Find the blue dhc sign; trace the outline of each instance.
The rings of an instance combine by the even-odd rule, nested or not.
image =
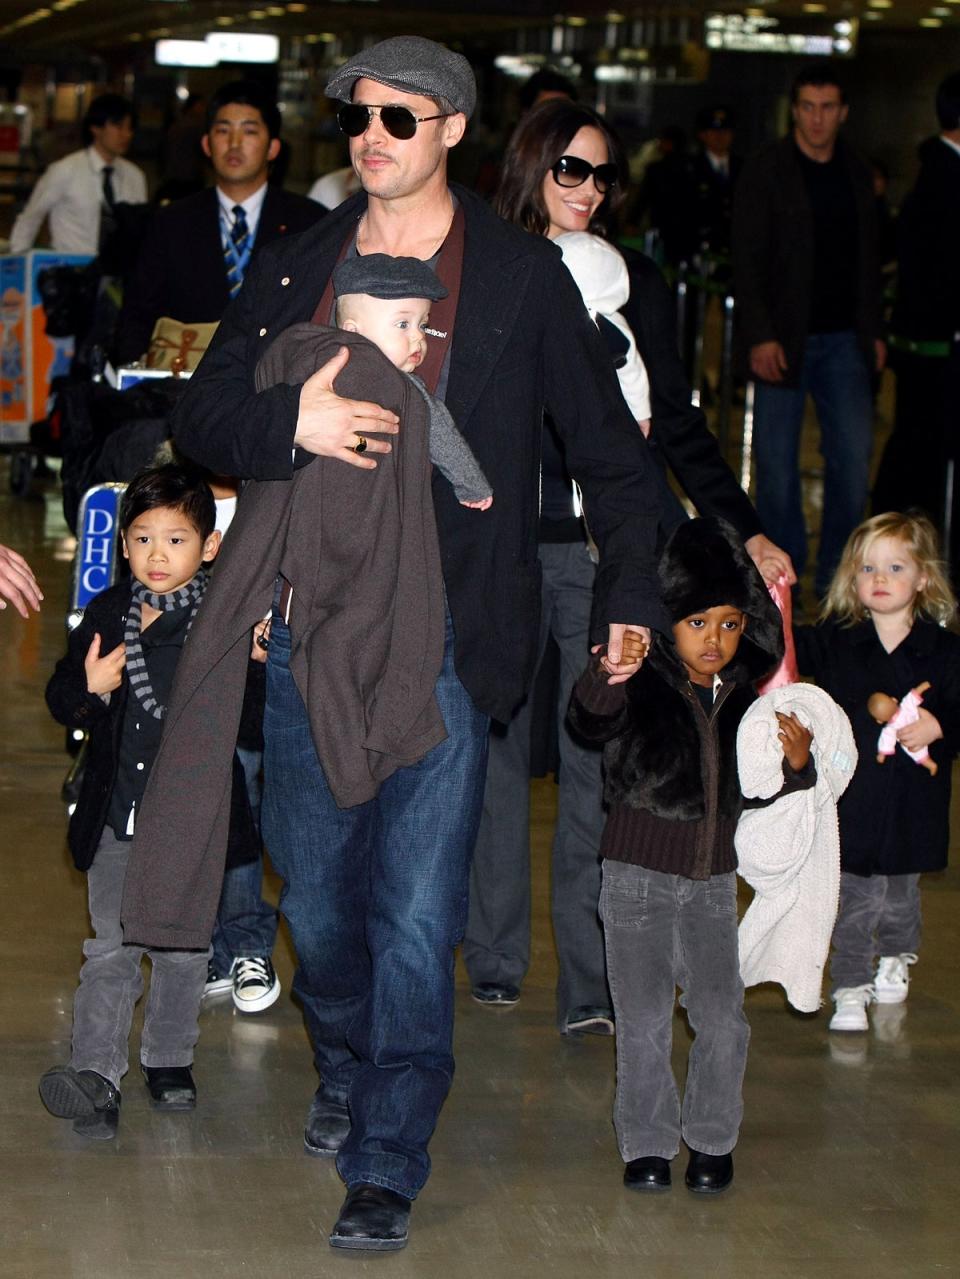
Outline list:
[[[120,502],[126,486],[112,483],[95,486],[86,492],[81,502],[78,523],[78,544],[75,568],[73,599],[73,609],[85,609],[93,597],[109,587],[115,579],[118,550],[117,523]]]

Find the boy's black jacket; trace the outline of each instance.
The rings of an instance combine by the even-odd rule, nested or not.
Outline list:
[[[105,826],[117,770],[119,745],[129,685],[125,671],[120,685],[107,702],[86,690],[84,659],[96,632],[101,635],[101,655],[105,655],[124,641],[124,622],[132,598],[129,578],[96,596],[90,603],[79,626],[70,634],[67,653],[59,660],[46,688],[46,701],[54,718],[66,727],[86,730],[89,738],[80,794],[68,828],[68,845],[76,867],[85,872],[92,863]],[[259,850],[240,765],[235,756],[228,865],[253,859]],[[182,803],[186,797],[172,797],[171,803]],[[264,668],[251,663],[260,672]]]

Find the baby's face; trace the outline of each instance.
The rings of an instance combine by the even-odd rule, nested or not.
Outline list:
[[[375,344],[395,367],[405,372],[414,372],[426,356],[426,336],[424,332],[429,320],[430,302],[425,299],[379,299],[366,295],[350,295],[346,315],[340,326],[347,330],[359,333]]]

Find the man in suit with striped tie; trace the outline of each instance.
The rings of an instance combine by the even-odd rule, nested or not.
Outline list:
[[[185,323],[216,322],[238,291],[252,256],[267,242],[311,227],[325,212],[322,207],[302,196],[268,185],[269,166],[280,151],[280,111],[257,82],[237,81],[224,86],[211,97],[201,147],[211,164],[216,186],[173,202],[159,211],[146,238],[123,307],[114,354],[117,363],[138,359],[146,351],[156,320],[164,315]]]

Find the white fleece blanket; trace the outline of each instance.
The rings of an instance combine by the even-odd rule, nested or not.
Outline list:
[[[785,796],[768,807],[743,811],[737,830],[738,873],[754,888],[756,894],[741,923],[739,933],[741,975],[746,987],[767,981],[782,984],[790,1003],[801,1012],[813,1012],[820,1006],[822,977],[839,902],[840,850],[836,804],[851,779],[858,758],[849,719],[828,694],[812,685],[798,683],[772,690],[753,703],[740,724],[737,747],[740,783],[745,797],[770,798],[781,789],[783,752],[775,712],[793,713],[815,733],[811,749],[817,772],[816,787]]]

